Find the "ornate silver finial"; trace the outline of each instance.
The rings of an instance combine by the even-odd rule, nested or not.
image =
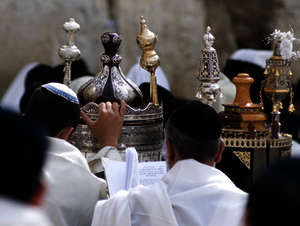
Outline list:
[[[205,43],[205,48],[201,50],[200,55],[200,66],[199,73],[197,77],[200,82],[200,85],[196,97],[203,101],[205,103],[211,105],[215,102],[217,97],[222,94],[221,93],[220,87],[217,83],[220,79],[219,75],[220,73],[217,54],[216,50],[212,47],[215,39],[213,35],[210,32],[212,27],[207,26],[206,32],[203,37],[204,45]]]
[[[272,138],[281,138],[280,127],[280,111],[283,107],[281,102],[286,96],[290,95],[290,105],[288,109],[291,113],[295,110],[292,99],[294,94],[292,88],[292,74],[291,67],[293,60],[300,58],[300,53],[297,51],[293,51],[293,41],[296,40],[292,31],[282,32],[276,29],[271,35],[270,41],[273,41],[274,50],[273,55],[270,59],[266,60],[266,67],[264,73],[266,77],[262,86],[263,90],[268,98],[272,101],[273,106],[272,115],[272,121],[271,125],[272,129]]]
[[[214,43],[215,37],[210,33],[211,29],[211,27],[209,26],[208,25],[206,29],[206,33],[203,37],[203,38],[205,45],[205,49],[209,50],[213,50],[214,48],[212,47]]]
[[[65,22],[63,26],[64,31],[66,31],[67,35],[66,45],[61,45],[63,46],[59,49],[58,54],[65,63],[65,67],[64,70],[65,74],[63,82],[65,85],[69,86],[71,82],[71,66],[72,62],[80,58],[80,51],[74,43],[74,39],[75,35],[80,29],[80,25],[72,18],[70,18],[69,21]]]
[[[294,51],[293,48],[293,43],[296,39],[294,36],[293,30],[288,31],[286,32],[282,32],[279,30],[275,29],[275,31],[270,35],[269,40],[274,42],[274,55],[277,56],[281,56],[283,60],[295,60],[300,58],[300,52],[298,51]]]

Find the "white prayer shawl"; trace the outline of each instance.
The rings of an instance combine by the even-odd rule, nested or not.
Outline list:
[[[122,156],[121,152],[114,147],[112,146],[105,146],[96,153],[83,153],[88,161],[89,167],[92,173],[96,173],[103,172],[104,170],[102,163],[102,158],[107,158],[111,160],[121,161],[125,161],[125,156],[126,155]]]
[[[45,215],[44,215],[40,209],[24,204],[7,199],[3,198],[0,198],[0,225],[3,226],[50,226],[52,225]]]
[[[93,76],[85,75],[87,76],[83,76],[75,79],[71,81],[70,86],[70,87],[77,95],[78,91],[82,85],[89,81],[89,80],[94,78]]]
[[[149,83],[150,81],[150,73],[140,67],[139,63],[140,57],[138,57],[138,62],[134,65],[132,66],[127,75],[127,79],[129,79],[134,82],[137,86],[139,86],[143,83]],[[165,74],[161,68],[162,67],[158,67],[155,72],[157,80],[157,85],[159,85],[168,90],[169,92],[170,90],[170,86]]]
[[[217,169],[200,163],[194,160],[190,159],[177,162],[173,168],[157,183],[151,186],[146,187],[141,185],[129,191],[120,191],[108,200],[100,201],[96,204],[92,226],[102,226],[106,225],[115,226],[119,225],[126,226],[136,225],[151,226],[181,226],[185,225],[198,226],[234,226],[243,224],[243,217],[248,195],[233,184],[227,176]]]
[[[106,185],[105,181],[95,176],[91,173],[86,160],[77,148],[66,141],[61,139],[53,138],[49,137],[50,143],[50,148],[46,166],[44,170],[44,175],[47,185],[48,190],[43,207],[46,213],[56,226],[89,226],[91,223],[95,204],[100,199],[106,198]]]
[[[270,58],[273,54],[273,51],[267,50],[248,49],[240,49],[235,52],[234,52],[230,58],[229,59],[242,61],[250,63],[255,64],[261,67],[261,68],[265,68],[266,64],[266,60]]]
[[[298,157],[299,159],[300,155],[300,144],[297,142],[293,140],[292,140],[291,155],[293,157]]]
[[[9,87],[2,98],[1,103],[2,106],[9,108],[13,110],[18,113],[20,112],[19,103],[23,94],[24,94],[25,88],[25,80],[28,72],[36,66],[39,64],[35,62],[28,64],[24,66],[16,76],[12,83],[11,83]]]

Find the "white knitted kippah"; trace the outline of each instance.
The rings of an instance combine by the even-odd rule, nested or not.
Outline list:
[[[79,101],[75,92],[65,85],[60,83],[47,83],[49,84],[45,84],[41,86],[46,89],[56,95],[60,96],[69,101],[76,104],[79,104]]]

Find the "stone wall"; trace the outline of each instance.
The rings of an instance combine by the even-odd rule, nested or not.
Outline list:
[[[54,0],[0,0],[0,19],[1,23],[0,42],[2,49],[0,56],[1,65],[0,70],[1,76],[0,97],[19,69],[24,65],[32,61],[36,61],[52,65],[61,62],[57,55],[57,49],[64,43],[65,35],[62,29],[62,25],[69,17],[73,17],[81,24],[81,30],[77,37],[77,44],[81,51],[84,58],[93,72],[99,71],[99,56],[103,51],[99,41],[99,35],[108,30],[108,25],[111,20],[115,21],[117,31],[121,34],[123,41],[120,53],[123,57],[122,67],[125,74],[133,64],[137,62],[137,57],[142,53],[136,43],[136,37],[139,32],[139,16],[144,14],[151,30],[158,34],[159,38],[156,49],[161,58],[161,65],[169,80],[173,93],[178,96],[189,98],[193,98],[197,84],[196,79],[198,69],[200,49],[203,47],[202,40],[206,25],[211,25],[213,34],[216,38],[215,45],[218,53],[221,68],[232,53],[238,48],[261,48],[265,46],[264,38],[275,28],[288,29],[290,24],[294,29],[296,36],[300,38],[300,17],[298,13],[300,9],[300,0],[268,0],[264,1],[258,0],[247,1],[231,0],[171,0],[70,0],[66,1]],[[295,79],[300,76],[300,64],[294,68]],[[300,44],[296,44],[296,48],[300,49]]]
[[[99,34],[105,30],[108,22],[107,5],[105,1],[91,0],[87,1],[77,0],[70,0],[66,1],[56,0],[1,0],[0,5],[0,19],[1,23],[0,32],[0,39],[1,49],[0,60],[1,64],[0,71],[1,76],[0,95],[1,96],[10,82],[23,65],[33,61],[37,61],[43,63],[53,65],[61,62],[57,54],[57,49],[65,42],[65,35],[62,29],[62,25],[68,18],[73,17],[82,25],[80,33],[77,38],[77,44],[81,51],[84,58],[88,60],[92,70],[98,69],[99,41]]]
[[[191,97],[195,94],[196,82],[195,84],[198,67],[199,52],[202,47],[202,37],[205,30],[205,25],[206,11],[202,0],[185,0],[184,5],[182,0],[174,0],[170,1],[154,0],[150,1],[146,0],[116,0],[116,6],[117,24],[123,39],[121,51],[124,60],[123,65],[124,71],[128,71],[130,66],[137,62],[137,57],[142,53],[136,42],[136,37],[139,33],[140,29],[139,20],[139,15],[144,15],[147,21],[149,29],[158,34],[158,41],[156,49],[161,58],[161,66],[166,74],[171,86],[173,92],[177,95],[187,97]]]

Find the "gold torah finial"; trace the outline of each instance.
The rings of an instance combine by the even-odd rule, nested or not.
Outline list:
[[[137,37],[137,42],[139,46],[143,52],[140,61],[140,66],[144,69],[150,72],[150,95],[152,102],[155,106],[159,106],[157,90],[157,85],[155,73],[156,68],[159,66],[160,60],[160,59],[155,50],[154,50],[157,39],[157,35],[148,29],[145,18],[142,15],[140,18],[141,29],[140,33]]]

